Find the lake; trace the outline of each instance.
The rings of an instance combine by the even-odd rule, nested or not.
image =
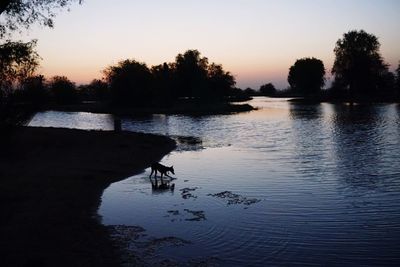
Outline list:
[[[400,106],[396,104],[359,105],[331,104],[304,105],[289,102],[284,99],[258,97],[248,102],[259,109],[245,113],[207,116],[155,115],[133,118],[122,118],[122,128],[126,130],[167,135],[179,140],[178,149],[164,158],[161,163],[175,168],[174,190],[155,190],[149,179],[150,170],[111,185],[104,193],[99,211],[103,224],[115,226],[115,235],[124,241],[127,250],[141,257],[149,265],[176,264],[187,266],[201,264],[215,266],[324,265],[398,265],[400,261],[399,251],[400,245]],[[29,125],[111,130],[113,126],[112,115],[83,113],[43,112],[36,115]]]

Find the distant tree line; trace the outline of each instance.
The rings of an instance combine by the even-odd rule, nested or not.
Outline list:
[[[47,107],[49,104],[53,106],[56,105],[65,105],[78,104],[83,102],[98,101],[103,101],[108,102],[110,97],[110,90],[107,83],[103,80],[95,79],[88,84],[78,86],[65,76],[54,76],[48,79],[47,79],[42,75],[36,75],[25,78],[18,86],[18,88],[14,89],[13,98],[15,102],[32,105],[37,108]]]
[[[28,42],[14,41],[8,41],[0,45],[0,128],[21,124],[35,111],[51,103],[58,104],[74,104],[85,98],[84,94],[90,91],[99,99],[104,98],[105,91],[109,91],[106,83],[96,80],[90,84],[81,88],[77,86],[67,78],[63,76],[56,76],[47,80],[41,75],[37,75],[36,71],[39,65],[40,57],[35,49],[36,45],[36,40]]]
[[[245,96],[243,91],[234,87],[236,83],[234,76],[229,72],[225,71],[221,64],[211,63],[196,50],[189,50],[182,54],[178,54],[174,62],[149,67],[144,63],[129,59],[121,61],[117,64],[106,68],[103,72],[105,77],[101,80],[94,79],[90,84],[77,86],[65,76],[56,76],[46,80],[44,76],[35,74],[40,58],[34,49],[37,41],[27,42],[9,42],[0,46],[0,63],[1,67],[0,76],[0,107],[4,110],[12,110],[16,104],[28,104],[36,109],[50,105],[64,105],[77,104],[83,101],[100,101],[112,105],[132,107],[157,106],[165,107],[171,105],[176,101],[183,98],[202,103],[227,101]]]
[[[112,102],[119,105],[133,105],[137,106],[150,105],[159,105],[164,106],[174,102],[177,99],[185,97],[202,101],[219,101],[224,100],[228,97],[237,94],[235,87],[236,82],[234,76],[223,69],[222,65],[213,63],[209,63],[207,57],[202,57],[199,51],[195,50],[189,50],[182,54],[177,54],[175,62],[169,63],[164,63],[160,65],[149,67],[144,63],[133,60],[125,60],[118,63],[117,65],[108,67],[104,71],[105,78],[110,90]]]
[[[362,30],[360,31],[351,31],[344,34],[343,38],[338,40],[334,49],[335,55],[335,61],[332,70],[335,78],[331,90],[332,97],[345,98],[352,100],[363,99],[393,99],[398,93],[398,88],[396,88],[395,75],[389,71],[388,66],[384,61],[380,53],[380,44],[377,37]]]
[[[235,77],[219,64],[211,63],[196,50],[190,50],[176,56],[175,61],[150,67],[139,61],[127,59],[105,69],[103,80],[94,80],[89,84],[78,86],[63,76],[56,76],[49,79],[35,73],[41,59],[35,50],[36,41],[26,42],[16,42],[8,41],[0,45],[0,124],[20,122],[27,107],[38,108],[51,104],[59,105],[79,103],[83,101],[99,101],[113,105],[133,107],[155,106],[166,107],[181,99],[204,103],[227,101],[238,99],[244,99],[248,96],[258,95],[275,96],[300,96],[321,100],[354,101],[362,100],[371,101],[398,101],[400,97],[400,63],[394,74],[390,72],[380,53],[380,44],[377,37],[362,30],[345,33],[337,42],[334,50],[335,61],[331,72],[335,77],[330,88],[324,90],[326,70],[321,60],[314,58],[299,58],[289,70],[288,79],[290,86],[287,90],[277,90],[272,83],[266,83],[257,90],[249,88],[242,90],[235,87]],[[16,107],[25,105],[21,112],[15,112]]]
[[[44,91],[40,89],[44,83],[44,77],[34,77],[34,73],[39,64],[40,57],[34,49],[36,44],[36,40],[29,42],[14,41],[5,39],[12,37],[12,33],[24,29],[28,29],[31,25],[35,23],[52,28],[54,24],[53,20],[56,14],[60,9],[68,7],[68,5],[76,0],[2,0],[0,3],[0,13],[1,17],[0,28],[0,129],[10,126],[21,124],[36,110],[32,105],[28,105],[21,103],[21,97],[35,103],[42,103],[46,102],[47,96]],[[23,91],[22,88],[30,88]],[[77,0],[79,3],[83,0]]]
[[[326,70],[322,61],[315,58],[305,58],[299,59],[290,67],[288,77],[289,88],[283,91],[275,90],[272,84],[268,83],[260,87],[258,91],[250,89],[245,90],[248,94],[255,95],[280,96],[301,96],[318,100],[355,101],[399,101],[400,95],[400,63],[395,73],[390,72],[388,66],[384,61],[380,53],[380,44],[377,37],[362,30],[358,31],[351,31],[344,34],[342,38],[337,41],[334,49],[335,59],[331,72],[334,78],[331,87],[324,90]]]

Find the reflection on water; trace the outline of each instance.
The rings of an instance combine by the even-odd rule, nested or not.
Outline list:
[[[112,115],[106,114],[95,114],[84,112],[67,112],[48,111],[44,112],[40,112],[35,115],[29,123],[29,126],[52,127],[67,128],[71,128],[87,130],[93,129],[100,130],[114,130],[114,119]]]
[[[331,104],[307,105],[292,103],[277,99],[257,98],[250,103],[261,108],[256,111],[241,114],[194,117],[169,115],[157,115],[132,119],[123,118],[122,129],[164,134],[172,136],[194,136],[197,149],[200,140],[202,149],[190,150],[191,141],[183,142],[181,149],[165,157],[162,162],[167,165],[174,165],[177,179],[174,183],[174,190],[154,191],[148,177],[150,171],[113,184],[104,192],[99,212],[105,224],[116,225],[138,225],[144,227],[148,236],[159,238],[174,236],[191,242],[181,246],[161,246],[156,257],[164,257],[180,263],[186,263],[192,260],[213,259],[223,266],[309,265],[396,265],[400,263],[400,258],[397,254],[400,243],[400,110],[398,105],[335,105]]]

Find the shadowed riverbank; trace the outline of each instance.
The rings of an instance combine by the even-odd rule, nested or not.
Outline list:
[[[103,103],[98,102],[64,105],[49,105],[42,109],[47,110],[61,111],[74,112],[85,112],[107,114],[112,114],[120,116],[132,116],[154,114],[172,114],[195,115],[211,115],[230,114],[255,110],[255,108],[248,104],[235,104],[228,102],[197,102],[194,100],[184,100],[171,106],[165,107],[116,107]]]
[[[1,256],[4,266],[118,266],[118,258],[109,240],[106,228],[99,223],[96,213],[103,190],[111,183],[139,172],[174,149],[176,144],[171,139],[161,136],[123,132],[119,133],[111,132],[73,130],[65,129],[23,127],[2,138],[0,156],[0,206],[3,218],[0,223],[0,233],[2,237],[0,242]]]

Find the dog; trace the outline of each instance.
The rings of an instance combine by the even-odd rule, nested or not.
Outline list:
[[[157,171],[161,173],[161,179],[163,178],[163,174],[164,175],[168,177],[173,178],[167,174],[170,172],[175,175],[173,166],[169,167],[163,165],[159,163],[153,163],[151,166],[151,173],[149,177],[151,178],[151,177],[154,172],[154,176],[156,179],[157,175]]]

